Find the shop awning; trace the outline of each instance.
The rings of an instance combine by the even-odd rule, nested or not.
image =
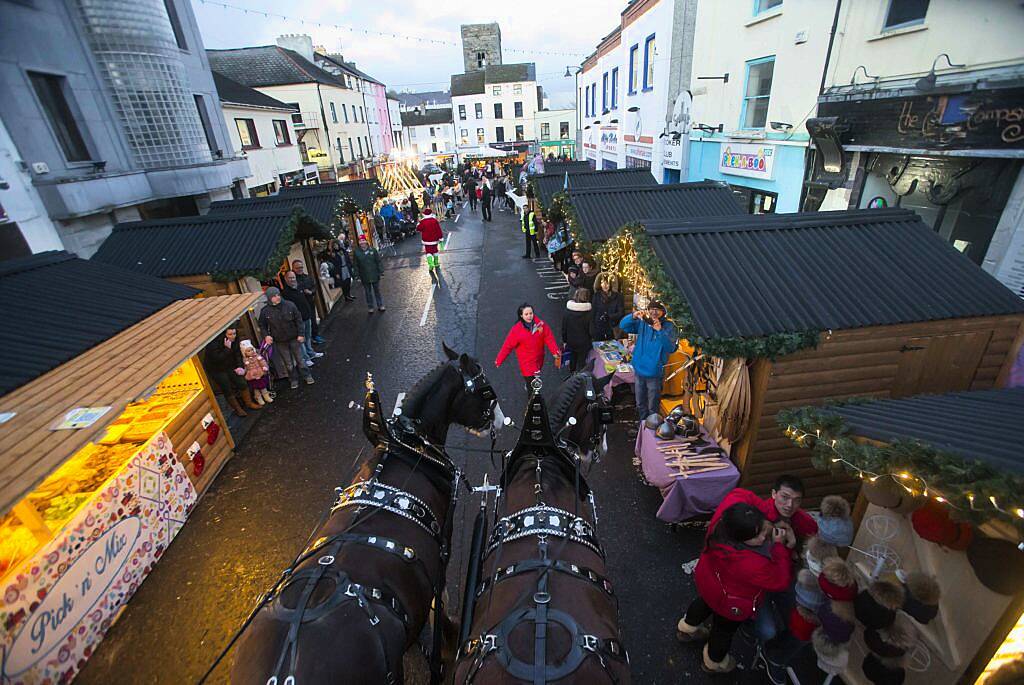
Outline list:
[[[0,413],[15,412],[14,416],[0,424],[0,515],[6,513],[48,475],[88,443],[103,434],[105,428],[120,415],[128,404],[142,398],[164,378],[200,350],[262,296],[258,292],[178,301],[1,398]],[[111,406],[110,410],[88,428],[69,430],[51,429],[69,412],[77,407]]]

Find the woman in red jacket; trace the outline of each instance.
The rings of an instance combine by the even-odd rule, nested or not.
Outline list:
[[[761,511],[730,493],[718,507],[709,525],[709,533],[695,571],[695,578],[698,594],[676,626],[679,640],[688,641],[708,638],[703,650],[702,669],[710,673],[727,673],[735,668],[735,660],[728,654],[734,632],[742,623],[753,616],[767,593],[787,589],[791,579],[791,554],[786,545],[787,535],[783,529],[774,527]],[[702,625],[710,616],[712,620],[710,631]]]
[[[534,376],[539,374],[544,364],[544,349],[546,345],[553,357],[556,368],[560,368],[560,352],[553,333],[549,326],[536,316],[531,305],[524,303],[517,310],[518,321],[510,330],[495,360],[496,367],[500,367],[508,355],[514,351],[525,382],[528,397],[531,393],[530,382]]]

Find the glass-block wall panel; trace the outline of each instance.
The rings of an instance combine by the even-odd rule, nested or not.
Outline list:
[[[76,0],[82,16],[89,44],[111,93],[131,147],[140,166],[151,169],[191,165],[211,161],[212,157],[202,126],[164,0]],[[202,49],[198,43],[190,49]]]

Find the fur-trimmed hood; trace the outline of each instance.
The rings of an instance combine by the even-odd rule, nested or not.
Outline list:
[[[580,312],[586,312],[591,311],[593,305],[589,302],[582,303],[569,300],[566,304],[566,308],[571,311]]]

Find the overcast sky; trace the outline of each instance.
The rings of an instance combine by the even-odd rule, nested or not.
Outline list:
[[[273,44],[278,34],[305,33],[332,52],[340,51],[360,69],[399,91],[448,90],[450,74],[462,72],[459,25],[497,21],[501,26],[504,62],[536,62],[538,79],[551,99],[551,108],[573,106],[574,78],[564,78],[566,65],[577,65],[593,50],[598,40],[616,26],[627,0],[514,0],[505,2],[452,0],[325,0],[321,2],[281,2],[277,0],[224,0],[224,4],[249,9],[250,13],[198,0],[192,2],[206,48],[225,48]],[[363,34],[363,30],[442,41],[446,44],[422,42],[399,37]],[[336,28],[328,24],[352,28]]]

